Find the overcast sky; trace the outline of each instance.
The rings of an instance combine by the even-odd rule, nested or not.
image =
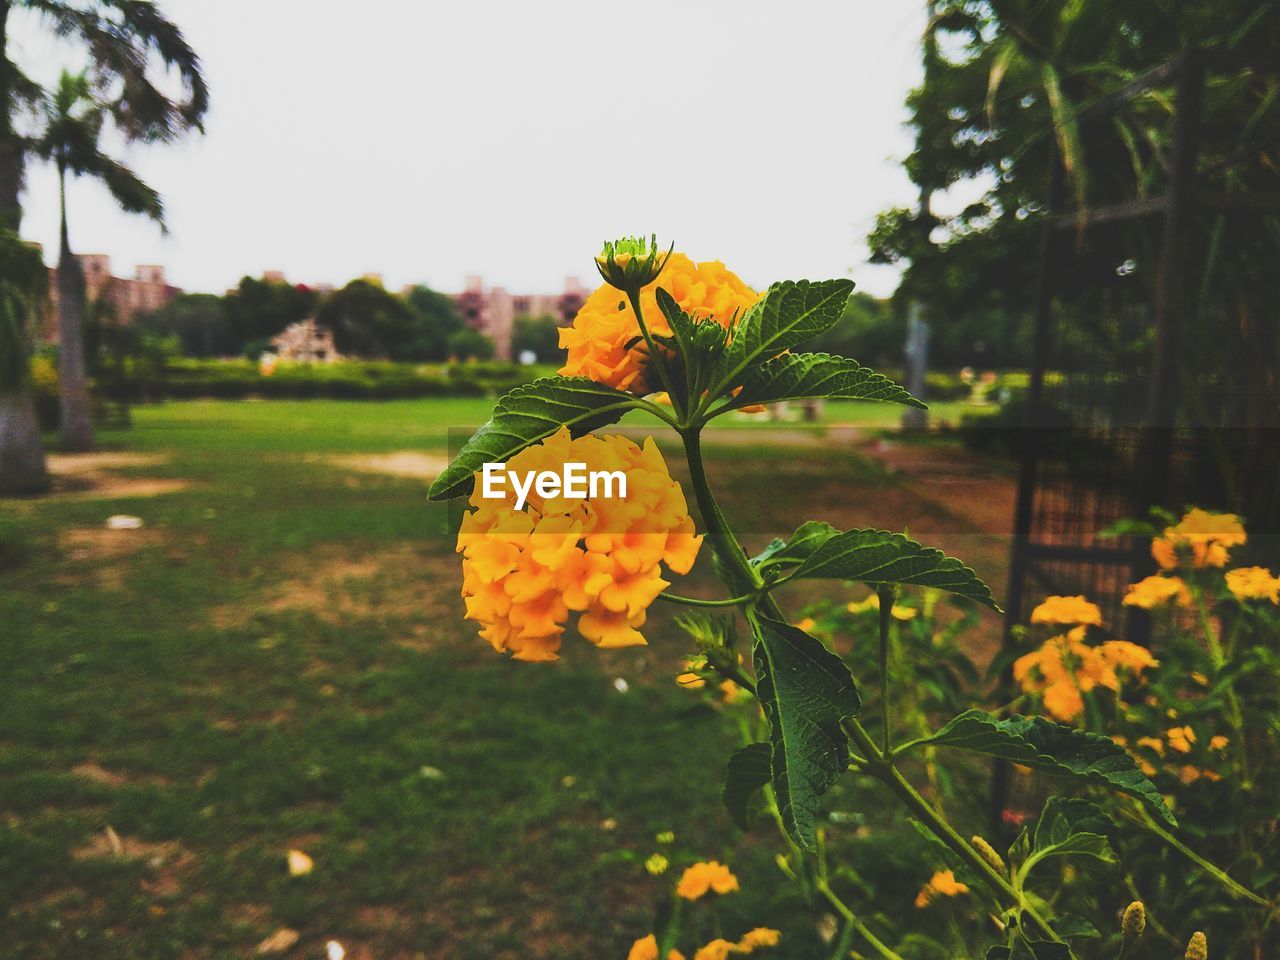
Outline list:
[[[878,210],[912,203],[914,192],[897,162],[911,150],[903,100],[920,75],[918,40],[924,25],[923,3],[864,0],[639,0],[604,3],[593,0],[411,2],[407,0],[160,0],[202,57],[213,97],[205,135],[170,147],[131,147],[126,157],[167,200],[171,235],[117,211],[97,184],[77,183],[70,194],[73,250],[110,253],[118,276],[139,263],[164,263],[173,282],[189,290],[223,291],[243,275],[281,268],[293,282],[337,282],[380,271],[391,288],[415,282],[458,291],[469,273],[518,292],[552,292],[572,273],[594,285],[590,259],[603,238],[653,230],[697,259],[720,259],[755,286],[782,278],[852,276],[862,288],[883,296],[897,284],[895,270],[867,265],[864,238]],[[57,190],[52,172],[35,166],[29,173],[23,233],[45,244],[47,260],[56,248]],[[62,65],[77,66],[72,48],[46,41],[29,19],[16,25],[15,55],[26,68],[50,82]]]

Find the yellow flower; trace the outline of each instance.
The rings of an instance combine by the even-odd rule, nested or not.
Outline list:
[[[1274,604],[1280,602],[1280,578],[1273,577],[1268,569],[1254,566],[1230,570],[1224,575],[1227,589],[1239,600],[1265,600]]]
[[[668,859],[660,853],[653,853],[645,862],[646,871],[651,875],[658,876],[666,872],[669,865]]]
[[[1143,609],[1150,610],[1174,600],[1180,605],[1189,606],[1191,602],[1190,593],[1185,583],[1179,578],[1154,575],[1145,578],[1137,584],[1131,585],[1123,601],[1124,605],[1135,606]]]
[[[953,870],[937,871],[932,877],[920,890],[915,900],[915,907],[920,908],[926,907],[939,896],[953,897],[966,894],[970,891],[967,885],[956,880]]]
[[[1110,640],[1094,648],[1085,643],[1087,627],[1078,626],[1067,633],[1047,640],[1039,649],[1018,658],[1013,665],[1014,678],[1025,692],[1041,695],[1046,712],[1062,722],[1072,722],[1084,712],[1083,694],[1100,686],[1113,691],[1119,689],[1118,670],[1140,679],[1142,671],[1158,664],[1146,648],[1126,641]]]
[[[1164,741],[1155,737],[1141,737],[1136,741],[1136,745],[1150,749],[1158,755],[1164,757],[1165,747]]]
[[[1082,596],[1050,596],[1032,611],[1031,620],[1032,624],[1056,624],[1101,626],[1102,622],[1101,612],[1098,606],[1088,601]]]
[[[568,351],[566,362],[559,372],[567,376],[583,376],[615,388],[645,394],[657,388],[646,376],[646,344],[636,341],[642,334],[629,304],[620,291],[606,284],[594,292],[586,301],[571,325],[560,330],[560,346]],[[717,261],[696,263],[682,253],[672,253],[658,278],[640,292],[641,309],[647,326],[653,335],[669,336],[673,333],[656,303],[656,289],[666,290],[684,311],[701,319],[709,318],[727,327],[732,319],[756,302],[759,295]]]
[[[651,934],[635,941],[629,951],[627,960],[658,960],[658,947],[655,935]]]
[[[697,863],[687,868],[684,872],[675,890],[679,896],[691,900],[697,900],[711,890],[720,895],[739,891],[738,879],[730,872],[728,867],[715,861]]]
[[[1168,742],[1170,748],[1180,753],[1186,754],[1190,752],[1197,739],[1193,729],[1189,726],[1170,728],[1166,734]]]
[[[745,934],[739,941],[736,949],[740,952],[748,953],[758,948],[776,946],[781,937],[780,931],[769,928],[760,927],[752,930]]]
[[[1226,736],[1220,735],[1214,735],[1209,742],[1209,750],[1214,751],[1222,750],[1229,744],[1229,740]]]
[[[795,622],[795,627],[800,630],[806,632],[811,632],[816,625],[816,621],[811,617],[805,617],[796,623]]]
[[[688,672],[677,675],[676,680],[677,684],[687,689],[699,689],[705,686],[706,681],[702,677],[695,673],[691,672]]]
[[[566,463],[583,463],[587,471],[622,471],[627,479],[625,497],[543,497],[532,489],[522,510],[515,509],[516,493],[509,489],[505,498],[485,498],[479,478],[459,530],[457,549],[463,556],[463,590],[467,618],[480,623],[480,633],[498,652],[510,652],[515,660],[535,661],[556,660],[563,630],[571,612],[579,612],[578,633],[603,649],[646,643],[638,628],[645,623],[647,607],[666,586],[659,563],[682,575],[691,568],[701,544],[679,484],[670,477],[666,464],[650,437],[641,447],[621,436],[585,436],[574,439],[564,427],[553,436],[514,455],[505,468],[520,475],[547,470],[561,474]]]
[[[735,947],[733,943],[718,937],[694,953],[694,960],[726,960]]]
[[[872,592],[864,600],[849,603],[846,608],[851,613],[860,613],[870,611],[879,611],[880,606],[878,593]],[[915,608],[895,603],[891,610],[891,616],[900,621],[908,621],[916,617],[919,611]]]
[[[1177,525],[1165,529],[1163,536],[1153,541],[1151,550],[1153,558],[1164,569],[1175,569],[1186,559],[1193,567],[1225,567],[1230,548],[1246,543],[1246,533],[1238,516],[1230,514],[1212,514],[1197,508],[1189,511]]]

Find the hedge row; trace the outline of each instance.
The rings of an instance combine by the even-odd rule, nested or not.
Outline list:
[[[100,377],[98,384],[100,393],[113,399],[131,402],[197,398],[237,399],[245,397],[363,399],[377,400],[435,396],[472,396],[502,393],[545,372],[537,368],[501,363],[471,363],[448,365],[420,365],[373,361],[346,361],[328,364],[280,364],[268,375],[251,361],[210,361],[180,360],[152,370],[139,363],[128,366],[122,375]]]

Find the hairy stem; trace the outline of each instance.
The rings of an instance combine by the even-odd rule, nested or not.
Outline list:
[[[864,772],[881,780],[924,825],[952,850],[1012,906],[1020,910],[1040,934],[1056,942],[1063,942],[1047,921],[1036,911],[1002,874],[995,870],[911,785],[894,766],[891,755],[883,752],[855,716],[844,722],[844,729],[864,756]],[[753,568],[713,495],[707,479],[699,439],[699,425],[695,424],[682,431],[694,494],[713,549],[720,560],[731,590],[758,593],[757,608],[771,618],[786,622],[786,617],[757,571]]]
[[[891,585],[881,584],[876,591],[879,604],[879,673],[882,726],[882,751],[885,757],[891,756],[891,725],[888,676],[888,653],[895,591]]]
[[[680,397],[673,389],[671,380],[665,363],[643,317],[639,295],[638,291],[628,291],[628,298],[648,350],[651,366],[657,369],[664,388],[678,414],[683,417],[685,411]]]

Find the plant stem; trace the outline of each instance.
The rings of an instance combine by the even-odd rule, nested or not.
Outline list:
[[[754,599],[755,594],[747,594],[735,597],[717,600],[708,600],[677,595],[666,592],[658,594],[657,599],[674,604],[696,607],[729,607],[742,605]]]
[[[822,894],[841,917],[885,960],[904,960],[901,956],[895,952],[874,935],[858,918],[852,911],[834,892],[823,877],[815,882],[815,888]]]
[[[1131,810],[1125,811],[1129,819],[1156,835],[1215,878],[1235,897],[1247,900],[1257,905],[1269,908],[1275,911],[1276,907],[1264,898],[1240,884],[1218,867],[1198,854],[1174,835],[1160,826],[1141,807],[1135,807],[1136,813]]]
[[[684,413],[683,404],[678,394],[673,390],[672,383],[664,361],[643,317],[638,291],[634,292],[628,290],[628,298],[649,353],[651,365],[658,370],[659,376],[675,410],[683,419]]]
[[[864,771],[885,783],[909,810],[1012,905],[1023,913],[1040,934],[1055,942],[1063,942],[1050,925],[1024,898],[1001,873],[995,870],[905,779],[893,764],[891,757],[880,749],[856,717],[844,721],[844,729],[864,756]],[[752,566],[714,498],[707,479],[699,441],[700,424],[694,423],[682,431],[693,490],[713,549],[720,559],[733,590],[758,593],[757,607],[770,618],[786,622],[786,617],[759,574]]]
[[[928,802],[902,775],[891,761],[880,755],[878,764],[873,759],[867,769],[868,773],[883,782],[916,817],[997,891],[1005,896],[1014,906],[1023,911],[1040,933],[1059,943],[1060,938],[1045,919],[1033,908],[1013,886],[1010,881],[985,860]],[[857,744],[877,757],[879,751],[869,735],[854,717],[846,722],[846,730]]]
[[[885,757],[890,757],[892,753],[888,669],[888,658],[889,640],[892,623],[892,610],[895,597],[895,590],[890,584],[880,584],[876,590],[879,604],[879,673],[882,726],[882,752]]]

